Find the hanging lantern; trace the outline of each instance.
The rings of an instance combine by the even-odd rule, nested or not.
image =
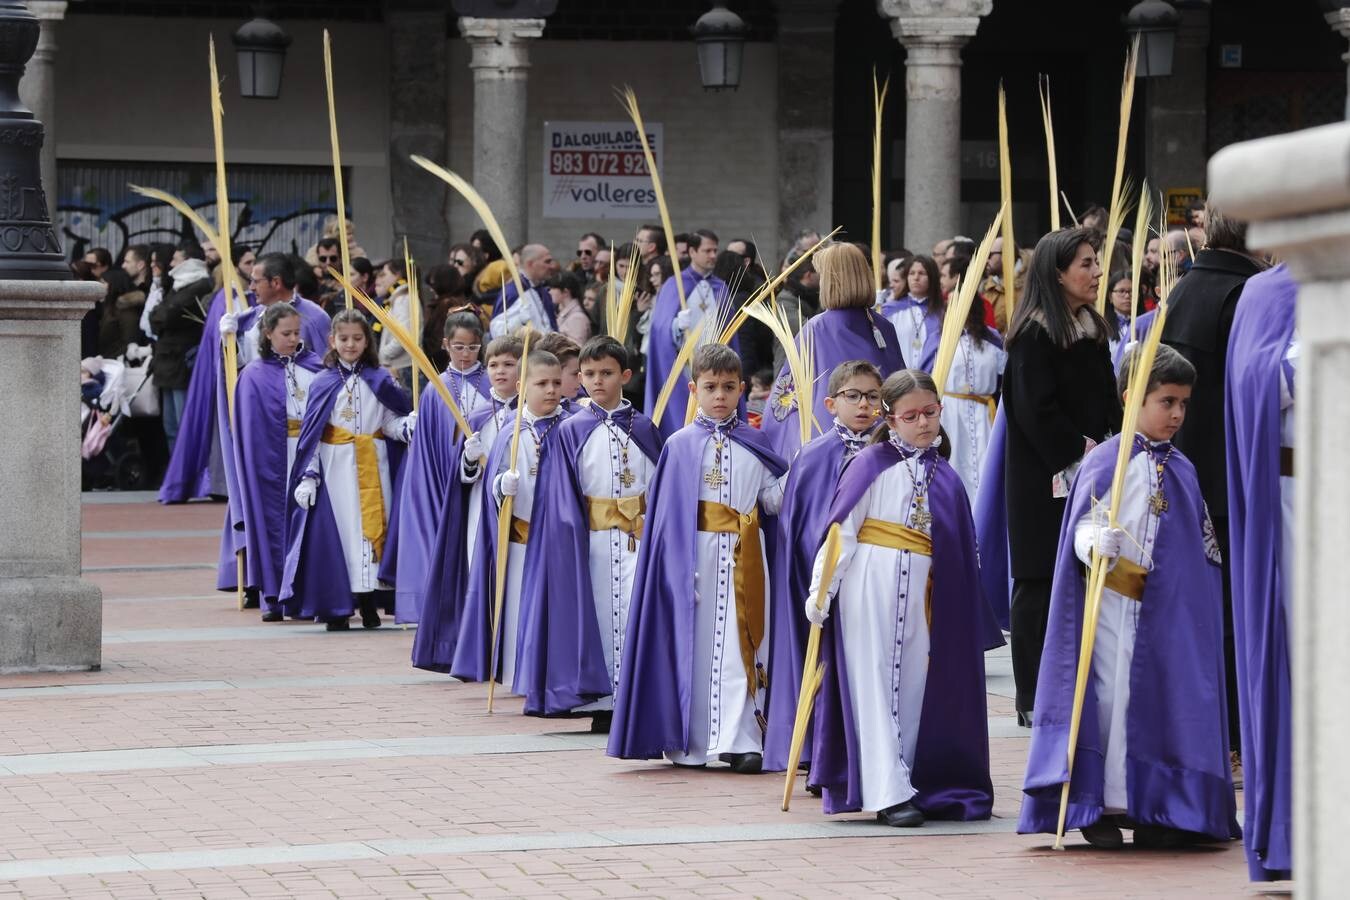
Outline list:
[[[233,38],[238,61],[240,94],[243,98],[277,99],[280,93],[282,74],[286,51],[293,39],[279,25],[267,19],[259,17],[246,22],[234,33]]]
[[[697,48],[701,79],[704,89],[709,91],[736,90],[740,84],[744,47],[748,27],[740,17],[725,7],[725,3],[714,1],[713,8],[698,19],[692,29]]]

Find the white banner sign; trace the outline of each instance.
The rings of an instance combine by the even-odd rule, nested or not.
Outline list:
[[[657,216],[655,196],[638,133],[631,122],[579,122],[545,121],[544,128],[543,216],[551,218],[597,218],[648,219]],[[663,130],[661,124],[646,122],[647,138],[659,171],[663,161]]]

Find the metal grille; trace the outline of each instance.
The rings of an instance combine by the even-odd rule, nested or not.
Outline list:
[[[1340,121],[1345,117],[1346,81],[1344,72],[1255,72],[1222,70],[1211,73],[1208,130],[1208,152],[1212,154],[1228,144]]]
[[[230,2],[226,0],[83,0],[69,5],[67,15],[130,15],[164,17],[199,17],[239,19],[241,23],[256,16],[259,4],[251,2]],[[377,22],[382,20],[383,3],[373,0],[286,0],[267,4],[266,15],[274,19],[315,19]]]

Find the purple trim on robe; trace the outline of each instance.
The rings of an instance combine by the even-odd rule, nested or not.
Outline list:
[[[1118,374],[1125,349],[1130,342],[1135,339],[1130,336],[1128,317],[1125,317],[1119,332],[1119,338],[1113,354],[1112,363]],[[1156,315],[1156,310],[1151,310],[1137,316],[1135,322],[1135,334],[1139,336],[1146,336]]]
[[[401,479],[398,517],[392,518],[379,575],[382,580],[395,586],[395,619],[398,624],[419,622],[430,556],[448,492],[459,482],[459,440],[454,419],[434,385],[426,384],[421,394],[416,428],[406,453]],[[457,398],[462,377],[448,370],[440,378]],[[490,388],[484,377],[470,383],[486,399]]]
[[[467,594],[460,618],[458,640],[454,651],[451,675],[465,681],[486,682],[491,667],[492,614],[495,601],[498,507],[493,491],[496,476],[508,470],[515,417],[515,412],[504,421],[488,456],[488,463],[483,475],[482,505],[473,563],[469,572]],[[563,410],[558,414],[563,419],[545,433],[539,463],[544,466],[558,442],[560,430],[568,414]],[[532,539],[526,544],[525,572],[530,571],[530,550],[547,542]],[[502,637],[499,633],[495,675],[500,673]],[[517,616],[518,639],[524,626],[523,616]],[[536,479],[536,499],[543,490],[542,480]],[[527,464],[523,452],[516,465]],[[576,560],[569,565],[580,565]]]
[[[645,413],[650,417],[679,351],[673,342],[672,331],[675,319],[680,310],[679,296],[673,277],[663,284],[654,303],[651,320],[649,349],[646,362]],[[667,439],[683,426],[687,395],[677,384],[661,420],[655,424]],[[721,307],[728,302],[727,285],[719,278],[710,274],[706,279]],[[684,268],[680,274],[687,298],[702,279],[692,268]],[[729,345],[734,349],[739,349],[734,337]]]
[[[917,367],[911,359],[910,366],[931,373],[936,360],[936,355],[941,339],[942,317],[934,309],[930,297],[922,305],[906,294],[897,299],[887,301],[882,307],[881,315],[888,319],[897,313],[920,305],[925,308],[925,322],[926,330],[924,344]],[[902,353],[906,348],[900,348]]]
[[[975,499],[974,518],[978,549],[982,590],[997,624],[1004,630],[1009,630],[1012,581],[1010,574],[1004,464],[1006,449],[1006,416],[1001,403],[996,414],[981,473],[980,489]]]
[[[894,326],[882,316],[869,309],[828,309],[804,323],[796,341],[798,348],[809,335],[813,346],[815,368],[814,405],[818,433],[830,431],[832,416],[824,406],[831,374],[838,365],[847,361],[864,360],[876,365],[884,379],[905,365]],[[779,373],[765,407],[761,428],[770,438],[776,452],[787,459],[801,447],[799,417],[795,399],[790,411],[780,420],[774,413],[776,403],[781,393],[780,385],[789,371],[785,365]],[[878,348],[872,325],[880,332],[886,348]]]
[[[1280,453],[1282,442],[1280,384],[1287,348],[1294,331],[1298,287],[1283,264],[1252,277],[1245,285],[1235,314],[1228,352],[1226,422],[1228,453],[1229,520],[1233,607],[1244,776],[1244,840],[1251,881],[1291,879],[1292,875],[1292,755],[1290,625],[1286,618],[1292,573],[1284,571]]]
[[[304,616],[323,620],[350,616],[355,609],[340,539],[326,485],[327,473],[322,473],[316,503],[311,509],[305,509],[296,504],[293,493],[315,453],[345,380],[339,367],[322,370],[312,382],[296,453],[296,463],[287,486],[287,551],[280,599],[283,603],[294,598]],[[412,410],[408,393],[394,382],[388,371],[382,368],[362,367],[358,375],[375,394],[379,402],[396,415],[405,416]],[[388,440],[386,444],[391,497],[397,497],[398,473],[403,454],[401,442]],[[397,504],[388,514],[391,519],[396,514]]]
[[[930,819],[985,820],[991,815],[993,792],[989,766],[983,623],[973,524],[963,484],[951,466],[931,449],[925,454],[933,471],[929,489],[933,511],[932,612],[928,671],[911,780],[917,793],[913,801]],[[825,671],[814,714],[813,764],[808,781],[822,786],[826,814],[857,811],[863,806],[858,745],[848,681],[842,633],[833,617],[826,619],[821,647]],[[827,522],[840,522],[851,513],[880,474],[901,461],[901,454],[889,441],[868,447],[849,462],[841,478]]]
[[[534,285],[522,273],[521,282],[526,291],[534,289],[548,315],[550,330],[556,331],[558,326],[556,308],[553,302],[550,291],[542,285]],[[497,293],[494,299],[492,315],[494,318],[501,315],[514,304],[520,295],[513,280],[508,280],[502,290]]]
[[[547,539],[529,543],[521,594],[514,692],[525,697],[524,712],[528,715],[562,715],[612,693],[613,687],[604,655],[589,566],[590,535],[587,499],[581,485],[579,465],[586,442],[597,428],[603,428],[602,420],[588,409],[578,407],[578,412],[558,427],[557,446],[544,456],[534,500],[531,525],[532,534],[547,535]],[[632,453],[641,452],[655,463],[664,440],[649,418],[629,407],[613,413],[614,428],[626,432],[632,419]]]
[[[607,753],[612,756],[634,759],[659,759],[665,751],[687,750],[695,632],[695,590],[697,567],[697,485],[702,475],[702,453],[711,432],[696,421],[668,438],[648,488],[648,511],[638,558],[625,645],[625,663],[621,669]],[[772,451],[764,434],[741,421],[727,436],[752,454],[777,477],[787,470],[786,463]],[[764,519],[761,526],[767,537],[773,526],[773,519]]]
[[[248,586],[259,588],[265,611],[278,610],[285,556],[286,503],[289,474],[287,463],[287,384],[285,364],[278,358],[259,358],[241,371],[236,394],[235,467],[249,476],[237,482],[239,490],[231,493],[232,504],[237,501],[241,512],[240,533],[245,542]],[[302,349],[295,357],[296,367],[318,373],[323,368],[319,356]],[[298,607],[293,605],[284,611],[291,616],[298,615]]]
[[[1160,517],[1152,568],[1139,606],[1126,721],[1128,740],[1126,768],[1128,815],[1135,822],[1181,829],[1223,840],[1239,837],[1229,759],[1225,699],[1221,574],[1218,566],[1208,560],[1203,537],[1207,516],[1192,463],[1176,450],[1165,465],[1163,490],[1170,508]],[[1108,498],[1120,440],[1117,434],[1088,453],[1074,481],[1062,526],[1045,642],[1040,668],[1019,833],[1056,832],[1062,784],[1067,778],[1067,748],[1082,629],[1086,570],[1074,551],[1074,525],[1089,512],[1093,498]],[[1103,810],[1104,750],[1101,746],[1095,690],[1085,694],[1065,829],[1081,828],[1097,821]]]

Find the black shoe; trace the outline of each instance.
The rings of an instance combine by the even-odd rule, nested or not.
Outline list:
[[[808,794],[818,798],[822,796],[823,790],[820,785],[808,783],[805,788]]]
[[[1133,841],[1135,846],[1144,849],[1174,849],[1190,845],[1195,842],[1195,837],[1191,832],[1166,826],[1150,825],[1135,825]]]
[[[888,826],[905,828],[922,826],[925,820],[923,814],[911,800],[892,806],[877,812],[877,820]]]
[[[729,764],[732,771],[738,774],[759,774],[762,770],[762,756],[759,752],[737,753],[724,753],[719,755],[720,760]]]
[[[271,610],[262,614],[261,620],[266,623],[282,622],[284,617],[282,612],[278,610]]]
[[[261,605],[259,592],[257,588],[245,589],[244,598],[244,609],[259,609]]]
[[[1029,710],[1025,712],[1019,711],[1017,713],[1017,723],[1019,727],[1032,728],[1033,711]]]
[[[706,764],[702,763],[695,764],[681,763],[671,761],[672,765],[677,768],[694,769],[698,769],[705,768]]]
[[[591,734],[607,734],[610,732],[613,714],[612,711],[598,711],[592,714],[590,730]]]
[[[1121,849],[1124,845],[1123,834],[1117,825],[1103,817],[1093,824],[1080,829],[1082,836],[1090,845],[1099,849],[1114,850]]]
[[[376,607],[376,601],[373,593],[364,593],[359,595],[359,608],[363,628],[370,629],[379,628],[382,623]]]
[[[326,624],[326,630],[330,632],[346,631],[350,630],[350,624],[349,619],[345,618],[337,618],[329,620]]]

